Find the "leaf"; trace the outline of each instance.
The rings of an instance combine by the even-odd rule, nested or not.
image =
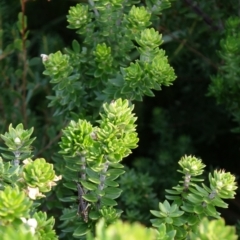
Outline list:
[[[110,163],[110,166],[114,168],[124,168],[124,165],[123,165],[119,163]]]
[[[71,81],[75,81],[79,79],[80,78],[80,74],[76,74],[78,73],[74,74],[70,76],[67,77],[67,79]]]
[[[119,169],[111,169],[107,171],[107,176],[113,176],[117,177],[123,174],[124,172],[125,174],[125,170]]]
[[[190,204],[185,204],[180,208],[183,210],[187,212],[193,213],[194,210],[193,209],[194,205]]]
[[[150,211],[152,214],[153,215],[157,217],[161,218],[162,216],[159,211],[151,210]]]
[[[70,197],[59,198],[60,201],[65,202],[76,202],[77,198],[78,197],[72,196],[68,196]]]
[[[111,180],[106,179],[108,180],[105,180],[104,184],[107,186],[113,187],[117,187],[120,185],[116,182]]]
[[[208,196],[209,193],[203,188],[198,186],[197,184],[196,186],[195,186],[197,190],[199,193],[197,194],[201,195],[202,194],[204,196]]]
[[[64,221],[65,220],[71,220],[76,217],[77,213],[75,209],[73,209],[67,212],[68,213],[63,213],[63,215],[61,215],[60,220]]]
[[[118,203],[114,200],[106,197],[102,197],[101,200],[101,204],[104,206],[116,206],[117,204]]]
[[[62,82],[61,80],[57,86],[57,88],[59,91],[63,90],[67,85],[67,83],[64,78],[63,80],[62,78]]]
[[[100,184],[100,179],[98,178],[89,177],[88,180],[94,183],[99,184]]]
[[[1,154],[5,160],[6,159],[12,160],[14,158],[13,154],[12,156],[7,154],[1,153]]]
[[[215,199],[212,200],[212,204],[213,204],[218,207],[225,208],[229,207],[228,206],[228,204],[226,203],[221,199],[217,196],[216,195]]]
[[[150,97],[154,97],[155,95],[154,94],[150,89],[146,88],[145,87],[144,94]]]
[[[66,227],[60,230],[63,232],[68,233],[72,233],[74,231],[75,227],[73,226],[69,226],[71,227]],[[58,226],[61,227],[61,226],[62,225]]]
[[[163,220],[161,219],[150,219],[150,220],[152,224],[152,226],[157,228],[160,227],[163,222]]]
[[[86,168],[86,174],[90,177],[94,179],[97,178],[98,179],[99,178],[99,174],[95,172],[89,168]]]
[[[171,200],[179,200],[180,198],[181,197],[177,196],[166,195],[166,197],[165,195],[166,199]]]
[[[85,188],[91,191],[94,190],[98,189],[97,188],[97,185],[86,181],[84,181],[82,179],[81,183],[83,186]]]
[[[187,221],[188,225],[195,225],[199,220],[197,215],[193,214],[187,217]]]
[[[176,218],[183,215],[184,213],[184,211],[177,211],[172,213],[171,212],[170,217],[175,218]]]
[[[167,189],[165,191],[170,194],[178,194],[179,196],[179,192],[175,190]]]
[[[94,210],[89,213],[89,218],[93,220],[96,220],[100,218],[101,216],[98,211],[94,211]]]
[[[75,53],[79,53],[80,51],[80,44],[77,42],[79,41],[73,40],[72,45],[72,47]]]
[[[210,204],[208,204],[206,208],[209,215],[209,216],[213,216],[213,217],[217,215],[217,212],[214,206]]]
[[[162,211],[160,212],[167,213],[170,211],[170,205],[168,201],[166,200],[165,199],[164,203],[159,203],[159,209]]]
[[[100,78],[103,74],[103,70],[97,69],[94,73],[94,77],[96,78]]]
[[[80,237],[86,235],[89,230],[88,225],[85,223],[79,223],[77,229],[74,231],[73,236],[76,237]]]
[[[91,193],[93,192],[85,194],[84,195],[83,197],[86,201],[91,202],[97,202],[98,200],[97,195],[96,197],[95,193]]]
[[[204,209],[202,205],[195,205],[194,207],[194,211],[196,214],[200,214],[203,213]],[[184,210],[184,209],[183,208],[183,210]]]
[[[198,204],[202,202],[203,201],[203,197],[199,196],[200,195],[189,194],[187,197],[188,200],[194,204]]]
[[[72,190],[77,191],[77,188],[76,183],[72,182],[66,182],[62,184],[67,188]]]
[[[122,190],[118,188],[109,187],[104,189],[105,191],[105,197],[112,198],[110,199],[115,199],[119,197],[122,191]]]

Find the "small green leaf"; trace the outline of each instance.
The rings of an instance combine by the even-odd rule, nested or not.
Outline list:
[[[167,213],[170,211],[170,205],[168,201],[166,199],[163,203],[159,203],[159,209],[162,211],[160,212]]]
[[[118,187],[119,185],[117,182],[113,181],[106,179],[108,180],[104,180],[106,181],[104,182],[106,186],[114,187]]]
[[[89,230],[88,225],[85,223],[79,223],[78,226],[78,228],[74,231],[73,236],[76,237],[80,237],[86,235]]]
[[[94,190],[98,189],[97,188],[97,185],[95,184],[93,184],[89,182],[85,181],[81,181],[81,183],[83,186],[85,188],[91,191]]]
[[[93,220],[96,220],[100,218],[101,216],[98,211],[94,211],[92,210],[89,214],[89,218]]]
[[[167,217],[166,216],[165,221],[167,224],[172,224],[173,223],[173,219],[169,217]]]
[[[105,197],[112,198],[110,199],[115,199],[119,197],[122,191],[122,190],[118,188],[109,187],[103,190],[105,190]]]
[[[77,189],[76,183],[72,182],[67,182],[63,183],[64,186],[69,189],[76,191]]]
[[[181,199],[179,198],[181,197],[177,196],[166,195],[166,197],[165,195],[166,199],[171,200],[176,200]]]
[[[195,205],[194,207],[194,211],[196,214],[200,214],[203,213],[204,209],[202,205]],[[184,209],[183,208],[183,210],[184,210]]]
[[[88,193],[83,196],[83,197],[86,201],[91,202],[97,202],[98,200],[97,195],[96,197],[95,193]]]
[[[162,216],[159,211],[151,210],[149,211],[155,216],[161,218]]]
[[[179,194],[179,192],[175,190],[167,189],[165,191],[170,194]]]
[[[123,165],[119,163],[110,163],[110,166],[114,168],[124,168],[124,165]]]
[[[125,170],[119,169],[111,169],[107,172],[107,176],[119,176],[125,173]]]
[[[72,47],[75,53],[79,53],[80,51],[80,46],[78,42],[79,41],[73,40],[72,45]]]
[[[75,229],[75,227],[73,226],[69,226],[71,227],[66,227],[60,230],[63,232],[68,233],[72,233]]]
[[[89,177],[94,178],[99,178],[99,174],[95,172],[89,168],[86,168],[86,173]]]
[[[62,214],[64,215],[61,215],[60,220],[64,221],[65,220],[71,220],[76,217],[77,213],[75,209],[70,210],[67,212]]]
[[[14,157],[12,156],[7,154],[1,153],[1,154],[5,160],[6,159],[10,160]]]
[[[163,220],[161,219],[152,219],[150,220],[152,224],[152,226],[157,228],[161,226],[162,223],[163,225]]]
[[[206,208],[209,215],[212,216],[216,216],[217,214],[217,212],[214,206],[210,204],[208,204]]]
[[[191,214],[191,215],[187,217],[187,221],[188,225],[195,225],[199,220],[198,216],[194,214]]]
[[[98,178],[89,177],[88,180],[94,183],[99,184],[100,184],[100,179]]]
[[[180,208],[183,210],[187,212],[193,213],[191,212],[195,211],[193,209],[194,205],[192,204],[185,204]]]
[[[199,196],[200,195],[189,194],[187,197],[188,200],[194,204],[198,204],[202,202],[203,201],[203,197]]]
[[[118,203],[114,200],[106,197],[102,197],[101,200],[101,204],[104,206],[116,206],[117,204]]]
[[[70,196],[69,197],[59,198],[60,201],[65,202],[76,202],[77,198],[78,197]]]

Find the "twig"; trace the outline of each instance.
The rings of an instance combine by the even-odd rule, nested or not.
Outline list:
[[[218,70],[218,66],[212,62],[209,58],[206,57],[201,53],[192,47],[191,47],[187,41],[188,40],[179,40],[176,36],[175,38],[174,34],[170,34],[172,33],[166,29],[165,28],[160,26],[160,28],[159,26],[160,32],[165,32],[170,35],[173,39],[179,42],[185,46],[191,51],[194,52],[194,53],[202,58],[209,64],[217,70]]]
[[[204,21],[215,31],[219,30],[223,30],[222,26],[217,26],[214,24],[212,19],[198,7],[196,2],[193,3],[192,0],[184,0],[195,12],[196,13],[203,18]]]
[[[79,203],[78,206],[78,214],[80,214],[85,222],[88,222],[88,208],[89,206],[87,202],[83,197],[85,193],[80,183],[78,182],[77,182],[78,198]]]

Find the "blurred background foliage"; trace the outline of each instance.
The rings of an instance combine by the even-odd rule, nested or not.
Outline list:
[[[239,127],[239,123],[233,119],[232,114],[222,105],[217,103],[216,99],[208,94],[211,76],[216,75],[220,67],[225,62],[216,54],[220,47],[220,40],[225,36],[225,23],[230,16],[240,16],[240,2],[232,0],[227,1],[205,0],[199,1],[181,0],[172,2],[172,7],[164,11],[162,15],[154,20],[154,26],[163,36],[164,42],[163,46],[171,64],[175,70],[177,79],[172,86],[155,93],[156,97],[152,98],[145,97],[142,103],[137,101],[135,110],[138,117],[139,146],[124,162],[129,171],[121,179],[122,196],[119,201],[119,207],[124,210],[123,218],[132,221],[139,220],[149,225],[149,210],[156,208],[157,202],[162,200],[164,195],[164,189],[169,188],[178,182],[177,163],[183,154],[192,154],[203,159],[208,168],[223,168],[239,177],[240,173],[240,138],[239,133],[232,133],[232,129]],[[51,88],[48,78],[43,75],[43,66],[39,54],[49,54],[70,46],[73,39],[82,40],[71,30],[66,28],[67,24],[66,16],[70,7],[82,1],[60,0],[11,1],[1,0],[0,6],[0,129],[3,134],[11,122],[15,126],[22,121],[25,128],[34,127],[34,134],[37,138],[34,144],[37,157],[45,157],[49,162],[53,162],[53,156],[59,149],[57,143],[61,135],[60,131],[66,123],[66,119],[59,117],[53,117],[54,109],[48,108],[48,101],[45,96],[51,95]],[[231,207],[223,212],[223,216],[228,223],[234,224],[240,217],[240,199],[237,195],[235,200],[229,202]],[[18,14],[21,10],[27,17],[27,24],[22,29],[22,33],[18,31],[17,22],[22,23],[22,18],[18,19]],[[53,206],[54,196],[50,196],[44,210],[50,210]],[[59,209],[62,204],[58,203]]]

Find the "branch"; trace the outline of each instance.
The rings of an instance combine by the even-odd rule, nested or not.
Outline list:
[[[214,24],[212,19],[198,7],[196,2],[192,2],[192,0],[184,0],[195,12],[197,14],[202,17],[202,18],[214,31],[223,30],[222,26],[217,26]]]

